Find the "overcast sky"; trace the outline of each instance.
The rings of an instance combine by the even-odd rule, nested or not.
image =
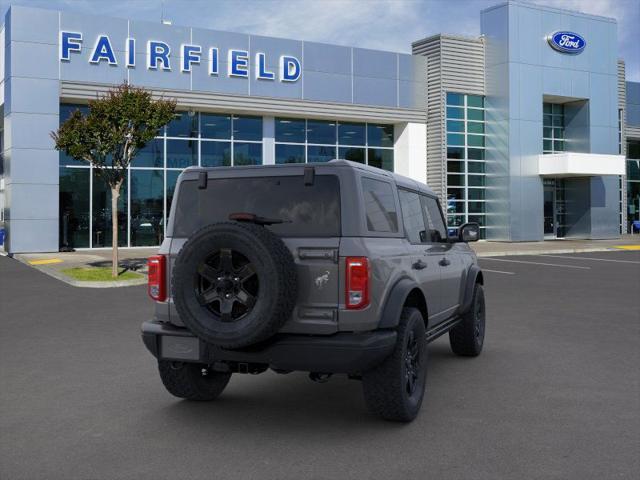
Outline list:
[[[233,31],[403,52],[409,52],[412,41],[437,33],[448,33],[474,36],[480,33],[480,11],[504,0],[108,0],[0,0],[0,11],[4,12],[10,4],[17,4],[159,22],[162,14],[176,25],[193,26],[222,30]],[[528,0],[532,3],[547,5],[612,17],[618,20],[618,54],[627,64],[627,80],[640,81],[640,0]]]

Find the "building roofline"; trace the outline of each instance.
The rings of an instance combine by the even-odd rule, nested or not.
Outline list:
[[[508,0],[487,8],[480,10],[481,15],[492,10],[506,6],[516,6],[548,11],[558,13],[581,17],[589,18],[614,23],[618,23],[615,18],[596,15],[568,9],[535,4],[528,1],[518,0]]]
[[[420,39],[416,40],[411,43],[412,47],[421,44],[426,43],[438,39],[444,39],[442,38],[450,39],[466,41],[470,41],[478,43],[482,43],[483,35],[475,36],[470,36],[450,34],[445,34],[439,33]]]

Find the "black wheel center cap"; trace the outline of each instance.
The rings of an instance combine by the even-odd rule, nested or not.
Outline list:
[[[226,293],[230,293],[234,291],[236,284],[230,277],[226,277],[224,278],[218,282],[217,287],[221,292]]]

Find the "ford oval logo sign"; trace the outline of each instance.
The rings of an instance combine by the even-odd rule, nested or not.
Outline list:
[[[565,31],[557,31],[547,37],[547,41],[552,48],[560,52],[570,54],[578,54],[582,52],[586,46],[586,42],[583,37],[573,32]]]

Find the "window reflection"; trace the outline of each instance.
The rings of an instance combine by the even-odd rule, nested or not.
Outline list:
[[[77,248],[89,248],[89,192],[90,183],[89,179],[90,169],[86,168],[60,168],[59,200],[60,236],[60,247]]]
[[[94,170],[93,181],[93,206],[92,219],[93,223],[92,232],[93,247],[108,247],[112,246],[112,235],[111,190],[103,178]],[[127,181],[125,180],[120,191],[118,202],[118,246],[127,246]]]
[[[148,246],[159,245],[162,241],[164,233],[163,208],[164,179],[162,170],[131,170],[131,177],[130,218],[131,246]]]

